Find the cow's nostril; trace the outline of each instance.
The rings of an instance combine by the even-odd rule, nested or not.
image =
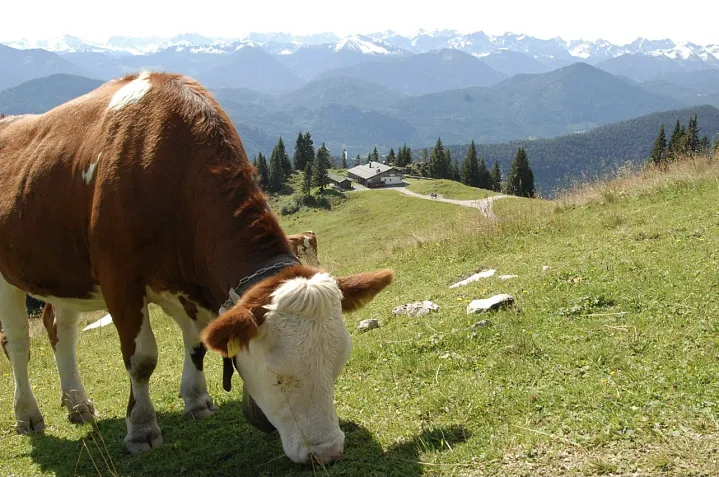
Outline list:
[[[331,446],[327,448],[322,452],[313,454],[313,457],[319,462],[323,464],[329,465],[334,463],[342,457],[343,453],[343,446],[342,442]]]

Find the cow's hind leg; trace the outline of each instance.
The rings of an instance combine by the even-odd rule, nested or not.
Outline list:
[[[68,408],[70,421],[79,424],[91,421],[95,415],[95,410],[92,402],[88,399],[81,381],[77,363],[77,324],[81,315],[75,311],[59,308],[46,303],[42,312],[43,323],[48,333],[49,338],[54,351],[61,384],[61,403]]]
[[[156,413],[150,397],[149,380],[157,364],[158,357],[156,341],[150,325],[149,314],[144,293],[117,293],[123,288],[109,286],[115,293],[105,297],[108,308],[119,335],[124,362],[131,382],[130,394],[126,416],[127,433],[124,443],[128,451],[133,454],[145,451],[163,444],[163,437],[157,422]]]
[[[191,419],[201,419],[211,416],[217,411],[207,390],[206,381],[203,369],[203,365],[206,349],[200,338],[200,330],[208,323],[203,320],[202,313],[198,314],[197,306],[183,297],[182,301],[166,300],[161,300],[161,305],[166,314],[170,315],[182,330],[185,350],[185,356],[180,388],[180,396],[184,402],[184,417]],[[191,312],[193,316],[189,316],[187,309]]]
[[[16,421],[16,428],[19,433],[41,432],[45,426],[43,417],[38,407],[37,402],[30,386],[28,370],[30,351],[29,325],[25,301],[25,293],[7,282],[0,276],[0,319],[3,325],[4,340],[3,347],[12,365],[15,383],[14,404],[14,409]]]

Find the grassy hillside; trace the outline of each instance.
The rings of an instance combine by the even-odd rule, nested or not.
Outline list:
[[[152,379],[152,393],[167,444],[140,456],[128,456],[122,446],[127,387],[115,331],[110,327],[80,335],[80,358],[85,384],[101,414],[98,431],[70,426],[58,404],[58,381],[49,344],[44,337],[33,337],[31,374],[48,427],[44,436],[30,438],[12,433],[12,379],[7,361],[0,358],[0,475],[111,475],[97,448],[106,449],[119,475],[177,475],[596,475],[637,473],[643,475],[716,475],[719,471],[716,397],[719,393],[717,346],[716,255],[719,166],[703,161],[679,165],[667,174],[652,173],[578,191],[555,202],[521,199],[499,201],[494,207],[502,221],[491,226],[474,210],[404,196],[395,191],[357,192],[332,212],[311,212],[281,219],[287,232],[311,229],[318,233],[320,260],[336,274],[387,266],[394,268],[397,281],[365,310],[345,317],[354,340],[352,355],[336,386],[337,411],[347,437],[345,458],[329,468],[296,467],[283,456],[279,438],[250,429],[241,414],[239,380],[231,394],[222,392],[220,359],[212,354],[206,361],[210,392],[219,405],[218,416],[201,422],[183,421],[177,392],[183,355],[179,330],[154,309],[153,320],[160,351],[160,364]],[[466,316],[467,301],[510,292],[517,306],[486,316]],[[391,315],[392,307],[424,298],[436,302],[441,311],[419,318]],[[491,278],[452,290],[448,285],[488,266],[520,277],[506,281]],[[363,335],[355,331],[359,320],[377,317],[382,327]],[[489,326],[471,328],[479,319],[489,319]]]
[[[485,198],[496,194],[491,191],[468,186],[455,181],[442,179],[432,180],[423,179],[419,180],[411,179],[405,179],[405,182],[409,183],[408,190],[419,194],[428,195],[433,192],[439,194],[448,199],[465,200],[475,200]]]

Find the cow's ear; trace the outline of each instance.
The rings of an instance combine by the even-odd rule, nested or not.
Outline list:
[[[336,278],[337,283],[343,295],[342,302],[342,308],[343,312],[351,312],[361,308],[375,297],[377,294],[391,283],[393,278],[393,272],[389,269],[383,269],[370,272],[364,272],[349,276]]]
[[[242,306],[236,305],[207,326],[201,333],[201,338],[205,346],[210,349],[221,354],[225,357],[231,357],[238,353],[241,349],[247,347],[251,339],[257,335],[258,329],[257,323],[252,313]]]

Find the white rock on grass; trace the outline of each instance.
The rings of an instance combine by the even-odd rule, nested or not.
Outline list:
[[[112,318],[110,314],[107,314],[107,315],[89,325],[85,327],[82,331],[86,331],[89,330],[106,326],[112,323]]]
[[[514,298],[508,294],[500,294],[486,299],[474,300],[467,306],[466,314],[482,313],[508,306],[514,303]]]
[[[499,279],[504,281],[505,280],[513,279],[518,277],[518,275],[513,275],[514,274],[510,275],[504,275],[498,276]]]
[[[451,285],[449,288],[455,288],[466,285],[473,282],[484,278],[488,278],[492,276],[496,273],[496,269],[489,269],[475,274],[465,279]]]
[[[365,332],[374,329],[379,328],[379,324],[378,320],[374,319],[368,319],[360,322],[358,329],[361,332]]]
[[[427,314],[431,311],[439,311],[439,306],[432,302],[427,300],[419,302],[415,302],[395,307],[391,312],[396,315],[405,314],[409,316],[415,317],[422,316]]]
[[[551,267],[546,265],[545,264],[542,268],[542,272],[545,273],[549,272],[551,269]]]
[[[475,329],[487,327],[492,325],[491,321],[484,319],[471,325],[471,328]]]

